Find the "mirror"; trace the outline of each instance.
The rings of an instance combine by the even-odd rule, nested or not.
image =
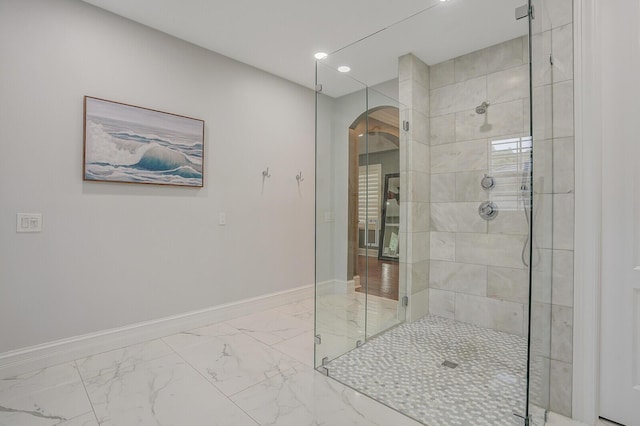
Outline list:
[[[379,259],[394,260],[399,261],[399,240],[400,218],[400,177],[399,172],[385,175],[384,195],[382,198],[382,225],[380,233]]]

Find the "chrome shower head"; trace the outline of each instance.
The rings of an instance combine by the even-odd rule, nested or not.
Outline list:
[[[488,108],[489,104],[489,103],[485,101],[480,105],[475,108],[475,112],[478,114],[485,114]]]

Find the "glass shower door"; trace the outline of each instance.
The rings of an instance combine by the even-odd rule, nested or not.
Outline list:
[[[316,367],[320,367],[343,354],[366,343],[368,339],[404,321],[406,308],[405,264],[406,240],[402,234],[406,214],[400,182],[400,174],[404,171],[400,163],[400,103],[392,97],[397,93],[397,86],[391,85],[372,89],[340,72],[329,63],[318,62],[317,73],[316,198]]]
[[[360,345],[365,339],[366,300],[355,288],[362,285],[357,270],[358,234],[357,189],[358,180],[357,165],[358,134],[350,126],[354,115],[367,110],[366,86],[336,70],[318,62],[316,68],[316,180],[316,198],[315,333],[316,337],[315,352],[315,364],[316,368]],[[351,93],[342,103],[337,102],[338,93]]]
[[[553,252],[552,200],[545,191],[553,182],[544,161],[550,155],[548,138],[538,132],[539,114],[548,114],[544,102],[539,109],[537,99],[548,99],[549,88],[535,87],[538,60],[535,39],[531,40],[527,6],[521,19],[515,19],[513,7],[498,0],[433,2],[423,11],[346,47],[319,65],[318,80],[331,105],[328,123],[317,121],[332,128],[334,139],[325,147],[318,138],[318,156],[333,161],[332,166],[318,164],[318,175],[325,166],[336,178],[325,188],[318,187],[318,198],[322,191],[343,194],[332,198],[332,209],[342,211],[344,227],[335,229],[329,246],[343,254],[334,257],[333,274],[364,288],[364,303],[349,325],[354,332],[344,347],[326,358],[328,375],[425,424],[473,424],[502,425],[543,424],[550,397],[550,331],[553,306],[551,292]],[[377,107],[397,107],[400,169],[397,175],[376,170],[379,162],[374,148]],[[373,252],[377,247],[379,261],[398,255],[399,292],[396,319],[374,312]],[[348,79],[332,70],[354,58],[367,58],[361,65],[396,71],[394,78],[379,83],[367,69],[355,69],[349,74],[366,83],[346,94],[326,91],[328,78]],[[346,184],[349,164],[359,168],[359,189],[350,191]],[[364,139],[356,160],[349,153],[347,129],[356,130],[350,137]],[[359,197],[365,212],[349,216],[348,193]],[[334,314],[317,304],[321,343],[316,348],[318,354],[323,354],[322,318]],[[384,50],[395,42],[403,46],[385,57]],[[325,239],[323,224],[318,223],[318,241]],[[338,154],[331,157],[321,152],[329,146]],[[340,256],[352,254],[352,269]],[[382,210],[369,208],[382,198]],[[400,220],[397,234],[391,231],[398,216]],[[324,211],[318,211],[318,220],[323,221]],[[424,37],[424,28],[433,32]],[[407,309],[401,298],[407,296]]]

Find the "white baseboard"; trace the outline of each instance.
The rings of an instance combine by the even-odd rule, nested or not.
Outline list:
[[[273,308],[307,298],[313,297],[313,284],[288,290],[204,309],[102,331],[68,338],[7,352],[0,354],[0,379],[10,377],[59,364],[72,361],[92,355],[151,340],[215,323],[240,317],[251,313]]]
[[[355,284],[354,280],[347,281],[335,279],[333,280],[328,280],[321,282],[317,283],[317,294],[320,295],[343,294],[349,294],[355,292]]]

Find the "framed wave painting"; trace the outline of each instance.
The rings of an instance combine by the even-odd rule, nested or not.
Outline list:
[[[204,121],[178,115],[101,99],[85,96],[84,101],[84,159],[83,180],[88,181],[98,181],[203,187],[204,129]]]

